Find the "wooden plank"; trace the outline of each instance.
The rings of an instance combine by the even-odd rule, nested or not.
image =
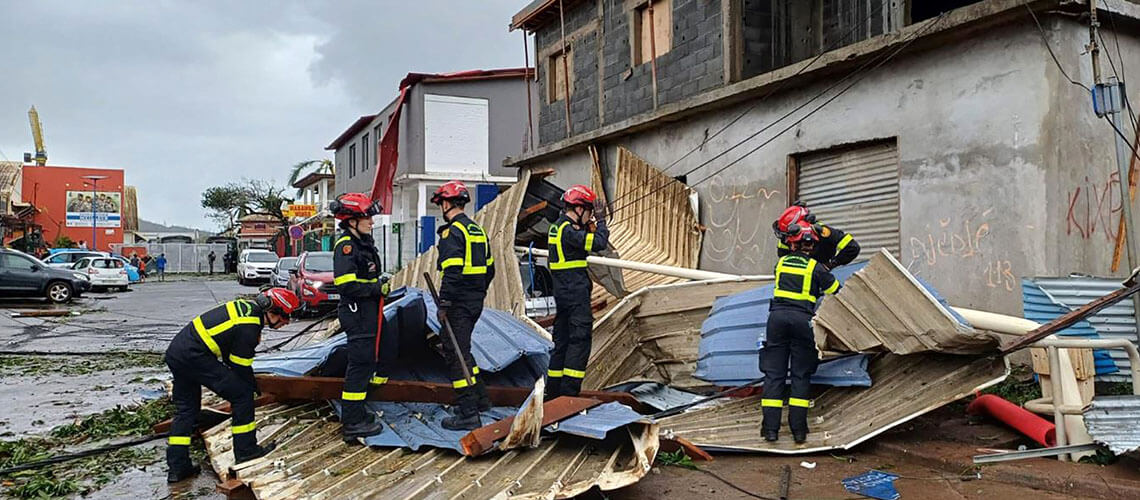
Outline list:
[[[516,417],[512,416],[486,426],[481,427],[470,432],[459,441],[464,455],[471,456],[478,456],[494,448],[495,442],[507,436]],[[540,427],[544,427],[572,416],[580,412],[601,404],[599,400],[589,398],[562,396],[543,403],[542,419]]]

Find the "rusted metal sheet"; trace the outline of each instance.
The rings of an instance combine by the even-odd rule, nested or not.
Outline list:
[[[909,273],[886,250],[881,250],[871,258],[868,265],[848,279],[838,293],[823,300],[813,320],[817,347],[823,351],[854,352],[891,352],[897,354],[910,354],[930,351],[959,354],[974,354],[991,353],[997,348],[997,341],[994,337],[963,324]]]
[[[566,498],[581,494],[594,487],[604,490],[612,490],[635,483],[648,472],[659,447],[656,424],[634,424],[618,438],[602,442],[560,434],[541,443],[538,448],[513,450],[487,457],[469,458],[448,450],[431,449],[415,452],[403,449],[379,449],[345,444],[340,437],[340,424],[330,420],[331,412],[324,403],[296,407],[273,405],[258,413],[258,437],[261,442],[276,440],[278,448],[265,457],[233,467],[231,433],[225,424],[206,431],[205,438],[212,465],[225,476],[229,470],[262,500],[290,499],[389,498]]]
[[[540,444],[542,431],[541,422],[543,420],[545,388],[545,378],[540,377],[535,382],[534,388],[529,397],[517,411],[514,420],[511,424],[507,434],[498,445],[501,450],[505,450],[523,447],[536,447]]]
[[[519,419],[510,417],[472,431],[460,441],[465,455],[470,456],[478,456],[494,448],[495,442],[506,437]],[[541,404],[542,411],[539,415],[541,424],[536,425],[525,424],[524,428],[535,427],[539,429],[572,416],[580,412],[601,404],[600,400],[577,397],[563,396]]]
[[[656,168],[623,147],[617,147],[616,190],[611,204],[613,211],[609,219],[610,245],[622,259],[655,264],[689,268],[697,268],[702,237],[698,216],[692,202],[693,189]],[[622,281],[627,292],[633,292],[643,287],[686,281],[682,279],[658,274],[622,270]],[[594,286],[593,299],[610,298],[610,304],[616,303],[616,298],[600,286]],[[594,176],[600,175],[596,169]]]
[[[701,325],[716,298],[751,289],[770,282],[761,280],[713,280],[662,285],[644,288],[624,298],[594,325],[591,359],[582,387],[596,390],[632,380],[649,380],[663,383],[676,388],[707,388],[710,384],[692,377],[698,356]]]
[[[340,398],[343,387],[343,379],[338,377],[282,377],[257,373],[256,378],[262,394],[273,396],[278,401],[326,401]],[[450,384],[394,380],[382,385],[369,387],[367,400],[376,401],[450,403],[455,402],[455,393]],[[526,387],[488,386],[487,390],[492,403],[497,406],[521,406],[531,393],[531,389]],[[604,402],[619,402],[639,411],[648,412],[647,408],[628,393],[586,390],[581,392],[580,397],[594,399]]]
[[[763,439],[760,432],[762,410],[759,396],[730,401],[713,407],[695,410],[660,420],[664,438],[681,437],[706,450],[727,450],[798,454],[853,447],[900,424],[1003,380],[1008,373],[1008,367],[1002,358],[996,356],[976,357],[932,353],[901,356],[888,353],[871,361],[870,369],[874,385],[868,388],[844,387],[828,389],[815,399],[809,414],[809,431],[807,443],[803,445],[794,444],[789,433],[783,432],[778,442],[770,443]]]

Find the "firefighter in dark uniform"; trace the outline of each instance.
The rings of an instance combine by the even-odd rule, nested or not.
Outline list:
[[[433,194],[431,202],[440,207],[445,224],[438,231],[439,235],[437,269],[442,273],[437,314],[441,323],[447,318],[467,367],[470,371],[470,379],[464,372],[456,353],[447,341],[443,342],[443,351],[453,387],[457,393],[456,408],[453,415],[443,420],[441,425],[448,430],[471,430],[480,427],[479,412],[489,410],[491,405],[485,385],[479,377],[480,370],[471,354],[471,341],[474,328],[482,312],[487,290],[495,274],[494,261],[485,231],[464,213],[464,208],[470,201],[469,191],[462,182],[453,180],[442,185]]]
[[[235,462],[239,463],[261,457],[273,450],[275,445],[258,446],[254,414],[254,395],[257,390],[252,368],[253,356],[264,326],[278,329],[288,324],[290,314],[300,307],[300,301],[294,293],[282,288],[270,288],[252,300],[239,299],[222,304],[198,316],[176,334],[165,354],[165,361],[173,375],[172,398],[175,410],[167,447],[168,482],[175,483],[197,474],[201,468],[192,463],[189,451],[190,442],[201,407],[201,387],[204,386],[231,403],[231,425]]]
[[[607,249],[609,232],[604,221],[597,217],[595,206],[598,196],[589,188],[582,185],[575,185],[563,193],[564,212],[551,226],[548,233],[549,267],[553,278],[556,313],[553,336],[555,345],[552,352],[547,374],[546,397],[550,399],[563,395],[575,397],[579,394],[591,349],[591,339],[593,318],[590,303],[592,283],[587,270],[587,254]]]
[[[789,228],[796,225],[802,220],[815,226],[815,233],[819,240],[810,256],[815,260],[831,269],[851,263],[860,254],[860,246],[853,236],[837,228],[817,223],[816,218],[802,201],[797,201],[785,210],[778,220],[773,223],[773,229],[777,237],[777,257],[782,257],[792,252],[784,240],[788,235]]]
[[[836,293],[840,285],[833,275],[810,256],[818,239],[813,226],[805,221],[789,227],[787,241],[790,253],[780,258],[775,269],[775,289],[770,306],[765,338],[760,355],[760,367],[764,375],[763,395],[761,403],[763,411],[762,431],[765,440],[776,442],[785,399],[789,408],[789,427],[797,444],[805,442],[808,431],[807,414],[810,404],[810,377],[815,372],[819,359],[810,322],[819,296]],[[786,384],[790,366],[790,387]]]
[[[367,412],[365,402],[369,386],[387,384],[390,360],[394,354],[396,337],[378,329],[381,315],[380,302],[388,293],[388,276],[382,273],[380,259],[371,234],[373,224],[372,217],[381,213],[381,206],[362,193],[345,193],[329,204],[329,208],[339,222],[342,233],[335,243],[333,254],[334,282],[340,296],[338,307],[338,319],[347,336],[347,362],[342,395],[341,419],[343,440],[350,443],[383,432],[383,425],[374,414]]]

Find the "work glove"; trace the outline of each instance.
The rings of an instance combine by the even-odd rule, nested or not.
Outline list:
[[[451,305],[450,301],[440,300],[437,309],[437,319],[442,327],[444,323],[447,315],[446,311]]]
[[[389,295],[391,288],[390,283],[389,283],[393,275],[386,273],[382,273],[379,278],[380,286],[380,290],[381,296],[386,297]]]

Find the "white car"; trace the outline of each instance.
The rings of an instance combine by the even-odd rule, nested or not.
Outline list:
[[[84,258],[89,257],[109,257],[110,254],[100,251],[94,251],[74,249],[67,249],[58,251],[45,258],[44,263],[49,267],[61,269],[73,268],[75,263]]]
[[[243,285],[258,281],[270,281],[279,258],[276,254],[267,250],[251,249],[247,249],[240,252],[237,267],[238,282]]]
[[[92,289],[98,288],[126,290],[129,284],[129,278],[125,263],[122,259],[110,257],[84,257],[75,263],[72,268],[74,271],[85,273],[91,282]]]

